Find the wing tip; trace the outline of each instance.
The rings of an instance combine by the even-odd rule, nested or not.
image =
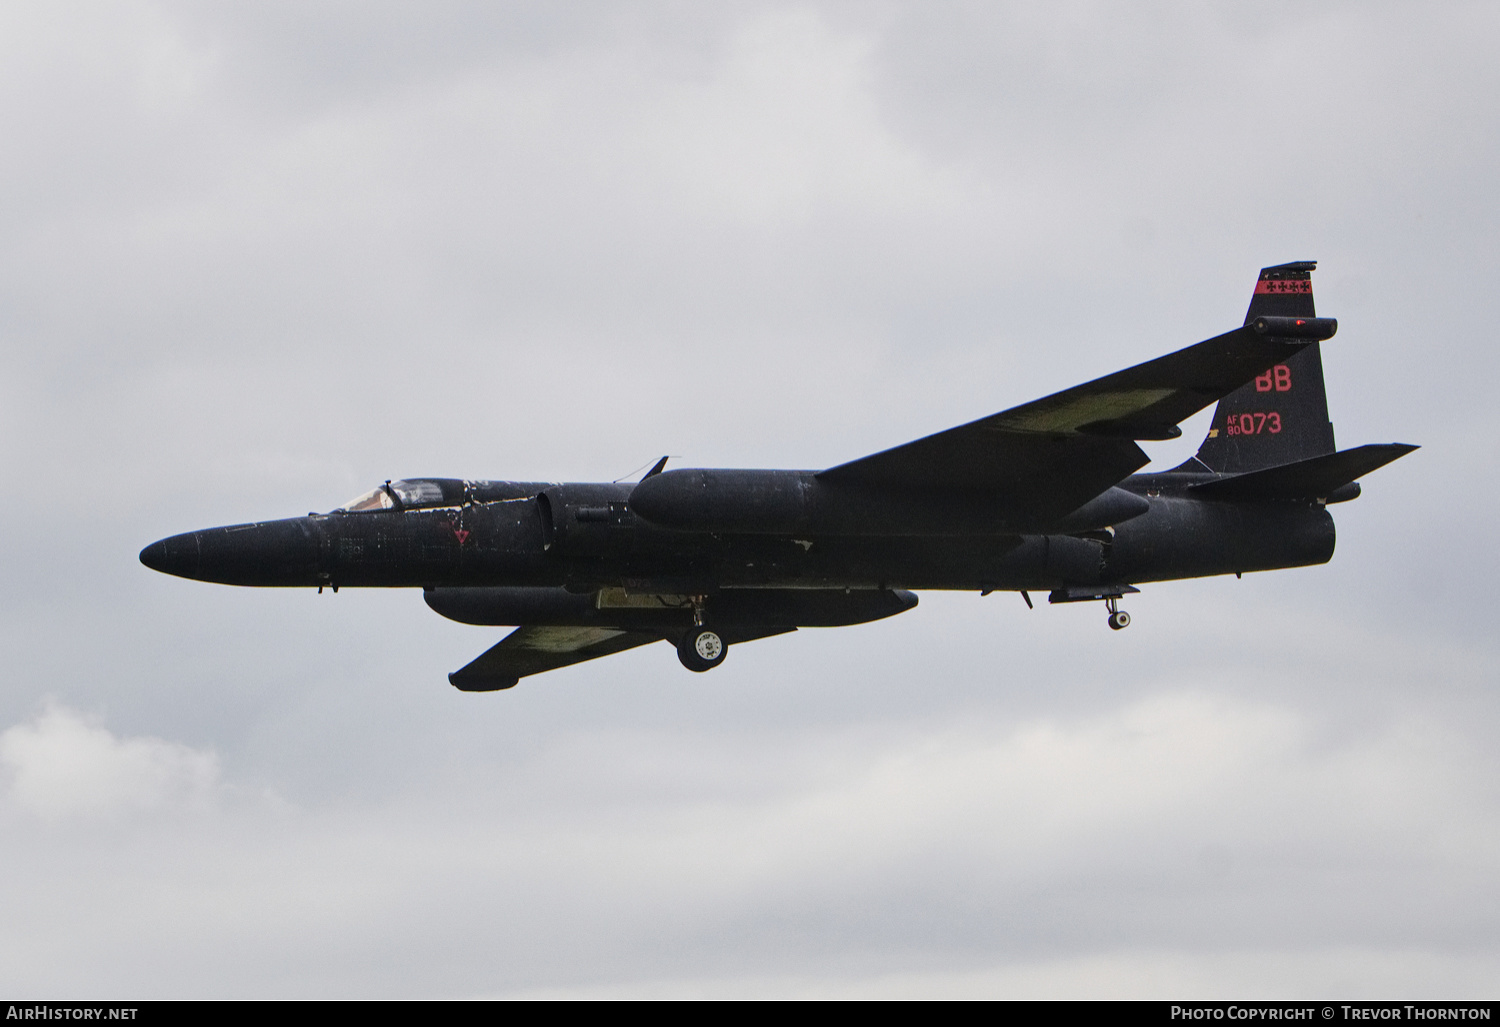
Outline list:
[[[461,671],[451,673],[447,675],[450,684],[456,689],[466,692],[489,692],[510,689],[519,683],[519,677],[497,677],[482,675],[464,675]]]

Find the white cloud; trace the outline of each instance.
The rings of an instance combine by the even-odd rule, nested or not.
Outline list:
[[[1451,732],[1398,725],[1341,741],[1287,706],[1177,691],[1085,716],[931,722],[908,731],[804,732],[769,749],[759,733],[710,738],[667,731],[570,732],[515,766],[465,765],[466,779],[421,777],[381,800],[301,811],[226,805],[222,816],[128,823],[113,847],[78,848],[59,832],[20,833],[0,841],[6,863],[26,870],[0,887],[0,902],[17,911],[0,931],[0,952],[15,952],[14,979],[108,983],[149,979],[172,994],[354,995],[495,994],[541,989],[568,994],[1187,997],[1327,994],[1385,998],[1472,994],[1497,962],[1486,942],[1500,834],[1487,761]],[[32,771],[30,801],[47,809],[181,803],[219,788],[211,756],[161,740],[121,739],[56,708],[0,737],[5,764]],[[45,961],[101,909],[111,911],[61,975]],[[56,783],[63,758],[87,782]],[[227,946],[238,952],[232,969],[210,964]],[[55,783],[42,800],[35,785],[50,773]],[[149,951],[129,946],[139,936],[156,939]]]
[[[15,725],[0,735],[0,767],[4,768],[8,795],[16,805],[47,820],[81,817],[114,818],[136,813],[207,808],[213,802],[219,786],[219,766],[216,754],[152,737],[119,738],[103,727],[92,725],[78,712],[53,704],[28,723]]]

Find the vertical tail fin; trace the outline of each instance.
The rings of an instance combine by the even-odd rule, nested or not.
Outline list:
[[[1319,345],[1311,342],[1286,361],[1219,401],[1208,435],[1197,453],[1197,460],[1216,472],[1236,475],[1335,452],[1333,429],[1329,419]],[[1316,261],[1300,261],[1262,269],[1246,317],[1246,324],[1261,316],[1315,317],[1311,277]]]

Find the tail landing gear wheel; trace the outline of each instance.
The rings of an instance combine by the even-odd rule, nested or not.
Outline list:
[[[1115,611],[1110,614],[1108,618],[1108,623],[1111,629],[1116,630],[1120,630],[1128,627],[1131,621],[1130,615],[1124,611]]]
[[[727,653],[727,645],[716,631],[707,627],[699,626],[691,629],[684,635],[678,645],[679,661],[688,669],[695,672],[705,672],[721,664]]]

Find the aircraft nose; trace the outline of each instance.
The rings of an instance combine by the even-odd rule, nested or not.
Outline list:
[[[158,541],[144,548],[139,555],[140,563],[153,570],[177,576],[188,577],[196,576],[199,552],[198,533],[192,532],[171,537]]]
[[[141,551],[140,560],[147,567],[167,574],[199,580],[238,585],[298,585],[318,583],[320,552],[319,533],[307,517],[285,520],[207,529],[173,536],[154,543]]]

